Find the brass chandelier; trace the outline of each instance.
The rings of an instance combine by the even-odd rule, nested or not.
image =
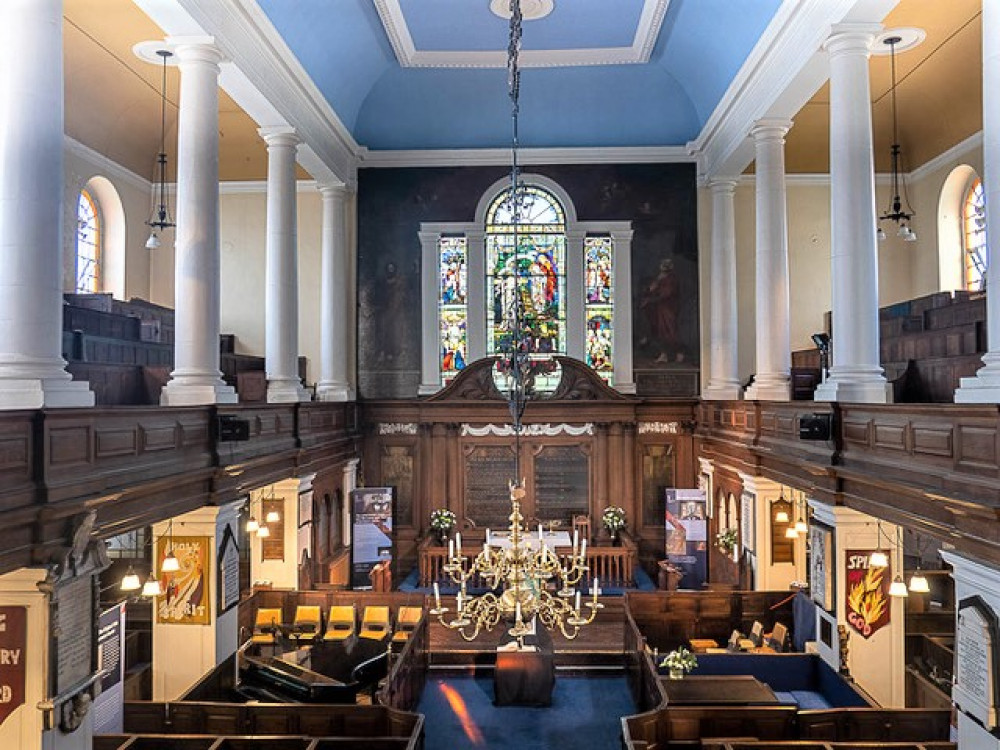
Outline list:
[[[434,584],[435,606],[430,612],[445,627],[458,631],[465,640],[472,641],[484,630],[491,631],[502,621],[514,621],[507,633],[519,641],[532,632],[532,623],[536,618],[548,631],[557,629],[568,639],[575,639],[581,627],[591,623],[603,605],[598,602],[599,581],[593,578],[590,600],[584,603],[578,586],[587,574],[585,538],[581,543],[575,531],[571,555],[562,559],[545,544],[541,527],[537,540],[526,530],[520,508],[525,492],[523,478],[520,484],[512,480],[509,488],[511,507],[508,548],[492,548],[488,531],[482,550],[471,560],[462,554],[460,533],[450,551],[443,570],[458,587],[454,617],[446,619],[449,608],[442,606],[438,583]],[[530,335],[525,329],[520,273],[518,226],[528,201],[518,162],[518,127],[520,71],[518,65],[522,25],[521,0],[510,0],[510,19],[507,68],[512,117],[512,160],[509,205],[513,228],[515,271],[513,301],[505,316],[505,326],[509,332],[499,368],[504,374],[504,393],[513,421],[515,437],[515,477],[520,476],[520,442],[523,412],[533,389]],[[490,589],[479,595],[468,595],[468,585],[475,575]]]

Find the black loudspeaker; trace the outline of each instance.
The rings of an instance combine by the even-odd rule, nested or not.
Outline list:
[[[825,441],[830,439],[832,434],[832,414],[812,414],[800,417],[799,424],[799,438],[802,440],[820,440]]]
[[[249,420],[239,418],[233,415],[219,415],[217,419],[217,440],[220,442],[243,441],[248,441],[250,437],[250,429]]]

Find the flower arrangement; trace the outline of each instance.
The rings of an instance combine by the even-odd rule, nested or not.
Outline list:
[[[733,552],[736,547],[738,540],[737,528],[727,528],[717,533],[716,538],[716,545],[727,555]]]
[[[616,506],[607,506],[602,513],[602,522],[605,528],[613,535],[617,533],[626,527],[626,515],[623,508]]]
[[[430,515],[430,527],[440,534],[446,534],[455,526],[457,518],[454,512],[445,508],[439,508],[432,511]]]
[[[697,657],[685,647],[679,647],[666,655],[661,662],[659,666],[668,668],[671,673],[678,673],[683,674],[691,671],[697,667]]]

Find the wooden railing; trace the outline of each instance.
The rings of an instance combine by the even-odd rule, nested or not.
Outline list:
[[[637,547],[631,539],[624,538],[621,546],[588,546],[587,553],[588,576],[585,583],[595,577],[599,578],[601,586],[626,587],[634,587],[634,570],[637,559]],[[420,545],[418,551],[418,561],[421,587],[430,587],[435,581],[441,584],[452,583],[443,569],[447,561],[448,551],[446,547],[436,544],[432,538],[427,538]],[[468,559],[474,559],[482,550],[481,544],[477,546],[463,544],[462,553]],[[558,548],[554,551],[564,562],[571,554],[570,548]],[[475,577],[469,584],[474,587],[485,585]]]
[[[391,666],[384,684],[377,694],[376,699],[379,704],[402,711],[413,711],[418,703],[426,681],[429,659],[429,621],[426,609],[420,622],[411,632],[402,650],[397,654],[391,655]]]

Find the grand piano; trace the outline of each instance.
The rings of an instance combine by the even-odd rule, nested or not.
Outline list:
[[[342,643],[320,642],[311,647],[301,664],[278,657],[243,654],[240,665],[240,678],[235,690],[248,699],[267,702],[325,703],[354,704],[359,691],[377,684],[387,674],[388,656],[385,644],[380,641],[353,637]]]

